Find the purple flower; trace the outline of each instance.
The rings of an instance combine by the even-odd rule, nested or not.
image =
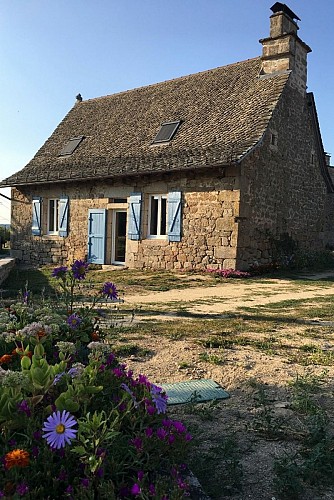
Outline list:
[[[82,280],[85,279],[87,271],[88,271],[89,264],[86,262],[82,260],[77,260],[72,264],[71,269],[73,273],[73,277],[78,280]]]
[[[39,430],[34,432],[33,433],[33,438],[36,440],[40,440],[42,436],[42,432]]]
[[[29,291],[25,291],[23,295],[23,302],[26,306],[28,303],[30,293]]]
[[[101,293],[112,300],[117,300],[118,296],[118,294],[117,289],[115,284],[111,282],[105,282],[103,286],[102,291]]]
[[[170,445],[174,443],[176,438],[175,439],[175,435],[171,434],[170,436],[169,434],[168,440],[168,444],[170,444]]]
[[[63,470],[61,470],[59,474],[57,479],[60,481],[66,481],[68,477],[67,473]]]
[[[153,436],[153,432],[154,432],[152,428],[150,427],[148,427],[145,431],[146,436],[149,438],[151,438]]]
[[[70,444],[72,439],[73,439],[78,431],[71,428],[78,423],[71,414],[65,410],[64,409],[62,413],[58,411],[49,416],[44,423],[44,427],[41,429],[46,432],[42,437],[46,439],[51,448],[59,449],[65,446],[66,443]]]
[[[63,279],[64,278],[66,273],[68,270],[69,269],[65,266],[59,266],[61,267],[54,268],[54,269],[51,276],[57,278]]]
[[[139,482],[142,481],[142,480],[144,476],[144,473],[141,469],[139,472],[138,470],[137,477]]]
[[[65,372],[60,372],[62,373],[57,374],[54,379],[52,385],[56,385],[62,378],[65,374]]]
[[[156,494],[156,490],[154,484],[150,484],[149,487],[149,491],[150,495],[155,496]]]
[[[166,413],[167,407],[167,395],[163,393],[161,388],[153,384],[152,383],[151,389],[151,393],[152,399],[156,407],[157,411],[158,414],[165,413]]]
[[[24,482],[17,485],[16,491],[19,496],[24,496],[29,492],[29,488],[27,484]]]
[[[120,378],[124,375],[124,371],[122,370],[118,367],[114,368],[113,371],[114,375],[118,378]]]
[[[115,355],[112,353],[110,353],[107,358],[106,363],[108,366],[112,364],[115,359]]]
[[[153,416],[156,412],[157,411],[155,407],[151,405],[147,405],[146,408],[147,413],[151,416]]]
[[[143,385],[144,385],[149,388],[151,387],[151,383],[150,383],[145,375],[139,374],[138,378],[138,382]]]
[[[18,411],[24,413],[29,417],[31,416],[31,411],[29,406],[26,400],[22,400],[21,403],[18,403]]]
[[[67,319],[67,323],[71,329],[77,329],[80,325],[82,321],[82,320],[77,313],[72,313]]]
[[[102,478],[104,474],[104,469],[101,467],[97,469],[95,473],[95,476],[99,478]]]
[[[82,478],[81,480],[81,484],[84,488],[88,488],[90,484],[90,482],[88,478]]]
[[[131,490],[131,494],[135,496],[139,495],[141,493],[141,489],[139,485],[136,483],[132,486]]]
[[[137,437],[131,440],[131,444],[133,444],[138,452],[142,450],[143,446],[143,442],[141,438],[139,437]]]
[[[72,498],[71,495],[73,492],[74,491],[72,486],[70,485],[68,485],[64,492],[68,497],[69,495],[71,499]]]
[[[133,402],[135,408],[138,408],[139,404],[136,400],[136,399],[133,393],[129,387],[125,383],[121,383],[120,387],[124,390],[130,395]]]
[[[186,429],[183,423],[179,421],[173,421],[173,425],[175,429],[176,429],[178,433],[185,433],[186,431]]]
[[[36,446],[32,446],[31,455],[32,453],[33,458],[37,458],[39,454],[39,448]]]
[[[158,428],[156,432],[157,436],[160,440],[164,440],[167,435],[167,433],[165,429],[161,428]]]

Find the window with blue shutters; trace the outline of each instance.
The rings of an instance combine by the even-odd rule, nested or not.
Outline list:
[[[141,223],[142,201],[142,193],[132,193],[129,200],[128,219],[128,238],[131,240],[140,240],[141,234]]]
[[[168,197],[168,241],[181,241],[182,212],[182,193],[179,191],[175,191],[173,192],[169,192]]]
[[[32,234],[36,236],[42,235],[41,234],[41,203],[42,201],[40,197],[34,197],[32,201]]]

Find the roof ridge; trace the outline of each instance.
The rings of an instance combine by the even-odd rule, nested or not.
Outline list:
[[[228,69],[228,68],[249,62],[254,61],[261,59],[261,56],[256,56],[258,57],[251,58],[221,66],[219,66],[205,70],[180,76],[162,81],[140,86],[125,90],[113,93],[91,98],[84,100],[79,103],[75,103],[74,105],[81,105],[110,97],[118,96],[132,92],[150,88],[160,86],[167,83],[171,83],[176,81],[194,77],[195,76],[204,74],[224,68]]]

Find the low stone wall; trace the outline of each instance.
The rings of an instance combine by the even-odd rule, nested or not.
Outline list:
[[[4,280],[8,277],[8,276],[12,268],[13,269],[15,265],[15,259],[13,258],[1,258],[0,261],[0,287]]]

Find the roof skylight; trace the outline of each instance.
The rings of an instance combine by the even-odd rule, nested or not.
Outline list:
[[[59,156],[64,156],[71,155],[79,145],[83,139],[85,137],[83,136],[79,136],[77,137],[71,138],[68,142],[63,148],[59,154]]]
[[[172,139],[176,132],[181,122],[181,120],[177,120],[179,121],[169,122],[165,122],[161,124],[161,127],[154,140],[153,139],[153,144],[165,143],[170,141]]]

